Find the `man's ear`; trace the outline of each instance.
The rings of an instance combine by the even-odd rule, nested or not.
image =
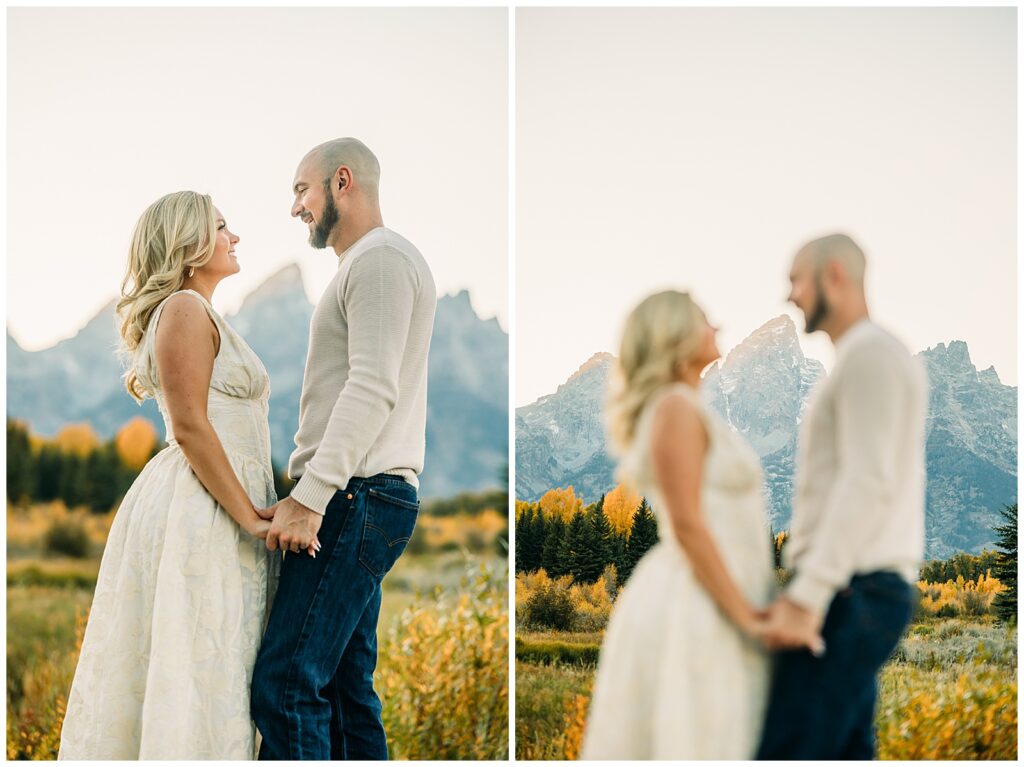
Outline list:
[[[833,259],[826,262],[825,267],[825,276],[827,281],[834,285],[845,284],[848,280],[847,271],[844,264],[838,259]]]
[[[350,169],[346,166],[342,165],[335,171],[333,182],[333,191],[343,191],[352,187],[352,174]]]

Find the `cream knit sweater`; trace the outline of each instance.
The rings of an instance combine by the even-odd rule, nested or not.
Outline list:
[[[424,464],[427,382],[427,361],[436,304],[435,285],[427,263],[413,244],[384,227],[377,227],[362,237],[339,256],[339,268],[324,292],[311,319],[309,346],[300,401],[299,427],[288,469],[289,476],[297,481],[290,497],[321,514],[336,491],[346,488],[351,478],[384,473],[397,474],[416,486]]]

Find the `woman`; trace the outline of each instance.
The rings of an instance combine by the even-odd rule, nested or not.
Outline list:
[[[757,456],[728,426],[701,404],[698,389],[702,370],[719,356],[714,329],[688,294],[671,291],[650,296],[631,313],[626,323],[608,412],[611,441],[621,458],[620,475],[646,495],[657,517],[660,542],[643,557],[617,600],[605,635],[583,746],[583,759],[751,759],[758,743],[767,692],[769,661],[756,639],[764,608],[773,594],[774,570],[761,492],[761,471]]]
[[[145,210],[135,229],[119,308],[123,346],[130,359],[125,388],[137,401],[154,396],[165,421],[168,446],[148,463],[124,498],[110,530],[62,730],[60,759],[253,759],[256,753],[255,732],[249,713],[249,683],[275,581],[275,564],[263,542],[271,523],[259,513],[276,502],[271,466],[268,419],[269,378],[257,356],[210,305],[219,281],[240,271],[234,248],[238,241],[209,197],[188,191],[165,196]]]

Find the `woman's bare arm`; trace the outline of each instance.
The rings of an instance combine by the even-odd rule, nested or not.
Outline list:
[[[220,441],[207,416],[208,393],[215,359],[219,346],[219,335],[204,306],[193,296],[182,294],[169,299],[164,307],[156,333],[156,362],[175,437],[190,466],[202,484],[222,508],[249,534],[265,539],[270,523],[258,516],[250,499],[235,473]]]
[[[725,564],[714,539],[705,523],[701,506],[703,464],[708,446],[707,431],[695,405],[679,396],[666,396],[658,406],[652,422],[651,447],[656,480],[660,489],[677,538],[691,564],[695,577],[727,617],[745,633],[754,636],[761,617],[740,591]]]

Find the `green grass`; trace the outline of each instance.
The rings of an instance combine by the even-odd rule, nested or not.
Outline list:
[[[585,645],[600,645],[603,639],[603,632],[576,632],[554,631],[517,631],[516,638],[528,643],[545,643],[549,642]]]
[[[540,665],[516,661],[516,758],[521,759],[544,760],[560,760],[566,758],[566,745],[578,739],[579,733],[572,732],[573,703],[579,695],[589,701],[593,685],[594,669],[561,665]]]

